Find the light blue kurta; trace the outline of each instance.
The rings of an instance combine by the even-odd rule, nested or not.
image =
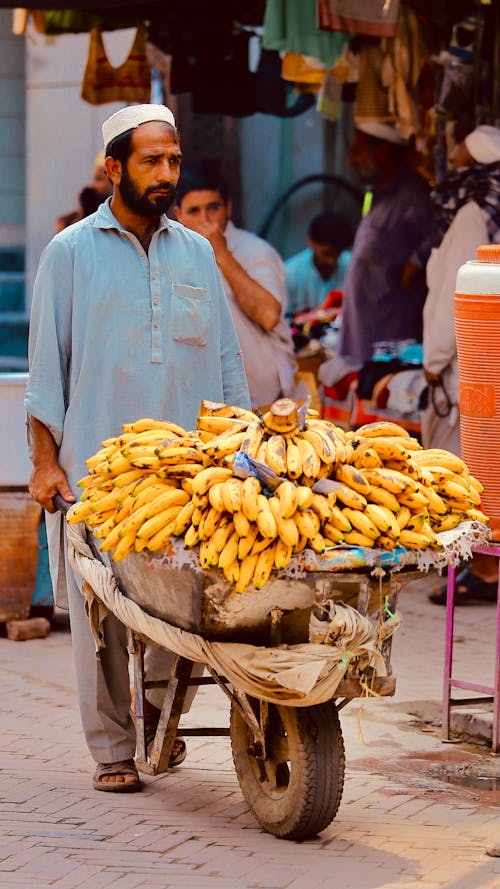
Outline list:
[[[146,254],[138,239],[119,224],[106,202],[92,215],[54,236],[42,255],[34,287],[29,344],[30,373],[25,401],[26,411],[48,426],[60,448],[59,461],[76,496],[76,481],[86,473],[85,459],[97,451],[102,440],[119,432],[123,423],[146,417],[168,419],[192,430],[202,398],[249,407],[250,401],[237,337],[210,242],[164,215]],[[52,539],[59,531],[51,515]]]

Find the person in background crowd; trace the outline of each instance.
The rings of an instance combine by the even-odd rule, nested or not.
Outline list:
[[[91,182],[82,189],[78,197],[78,209],[73,211],[58,218],[55,228],[55,233],[58,233],[68,226],[82,219],[96,211],[100,204],[108,197],[112,194],[112,185],[106,173],[104,152],[99,152],[95,159],[93,169],[92,178]]]
[[[212,245],[240,343],[252,404],[256,406],[265,406],[282,396],[300,397],[301,393],[294,383],[297,367],[290,328],[285,319],[286,301],[285,270],[280,256],[268,243],[254,234],[236,227],[231,220],[232,202],[224,182],[202,167],[183,170],[177,189],[176,217],[183,225],[203,235]]]
[[[307,247],[297,254],[289,258],[285,263],[287,293],[288,297],[287,312],[290,315],[309,309],[314,309],[322,304],[331,290],[342,290],[343,283],[350,257],[349,248],[352,242],[352,236],[344,218],[331,211],[324,211],[313,218],[308,228]]]
[[[78,479],[86,474],[85,460],[99,449],[103,439],[119,433],[124,423],[143,417],[168,419],[188,429],[194,428],[201,399],[251,406],[237,337],[212,250],[207,241],[165,215],[172,205],[180,172],[181,152],[174,117],[165,105],[131,105],[108,118],[103,125],[106,172],[113,185],[113,195],[93,214],[55,236],[42,254],[34,287],[29,340],[29,379],[25,399],[34,466],[29,485],[31,495],[46,509],[49,554],[56,604],[69,607],[80,711],[88,749],[97,764],[92,786],[99,791],[136,791],[142,788],[134,761],[136,738],[131,712],[126,629],[111,613],[104,620],[105,645],[97,658],[81,589],[81,580],[68,563],[64,524],[52,501],[56,493],[74,503]],[[179,738],[174,745],[169,765],[178,765],[186,755],[185,742]],[[168,660],[159,676],[166,677],[172,660],[164,650],[152,649]],[[157,722],[161,711],[150,710]]]
[[[457,353],[454,319],[454,295],[457,270],[467,261],[475,258],[477,246],[490,243],[500,243],[500,129],[482,124],[457,143],[451,158],[455,170],[432,193],[443,238],[439,247],[433,250],[427,266],[428,297],[424,309],[424,372],[428,387],[428,405],[421,411],[422,441],[425,448],[444,448],[460,455],[459,388]],[[464,569],[457,577],[457,605],[472,600],[497,601],[497,560],[490,557],[475,558],[473,570]],[[436,604],[446,604],[446,587],[430,594],[430,600]]]
[[[348,162],[354,169],[360,181],[373,191],[372,207],[362,220],[357,230],[345,279],[338,354],[353,366],[358,366],[371,359],[373,342],[422,338],[422,314],[426,293],[424,269],[431,246],[433,213],[427,186],[406,164],[407,144],[390,124],[360,121],[356,126]],[[408,276],[408,265],[411,261],[412,274]]]

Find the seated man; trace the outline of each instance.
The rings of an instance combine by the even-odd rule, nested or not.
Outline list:
[[[308,247],[287,260],[285,264],[288,299],[288,314],[294,314],[305,309],[314,309],[322,304],[331,290],[342,290],[344,278],[350,258],[350,253],[348,249],[353,241],[349,227],[341,216],[331,211],[325,211],[314,217],[309,226],[307,240]]]
[[[301,397],[295,388],[296,363],[291,332],[284,316],[286,305],[285,273],[283,263],[277,252],[264,240],[249,232],[238,228],[231,221],[232,202],[221,179],[202,169],[183,170],[177,189],[177,205],[174,212],[178,221],[207,238],[212,245],[240,343],[252,404],[257,407],[269,404],[281,396]]]

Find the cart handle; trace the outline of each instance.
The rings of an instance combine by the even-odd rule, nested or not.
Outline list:
[[[74,504],[73,502],[66,501],[61,494],[57,493],[53,498],[53,503],[56,508],[65,515],[68,511]]]

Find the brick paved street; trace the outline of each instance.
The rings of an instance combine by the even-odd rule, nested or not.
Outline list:
[[[500,759],[476,746],[441,744],[439,730],[445,610],[427,602],[430,577],[406,587],[400,601],[405,623],[394,641],[392,663],[398,679],[396,698],[348,705],[340,714],[346,745],[347,771],[343,799],[335,821],[316,839],[301,844],[278,840],[262,832],[245,804],[234,773],[228,739],[190,739],[188,758],[183,766],[160,777],[146,779],[143,794],[125,795],[97,793],[91,788],[92,763],[83,742],[77,713],[69,632],[55,628],[47,639],[19,643],[0,638],[0,662],[2,673],[2,731],[0,742],[0,886],[24,889],[108,889],[155,889],[315,889],[322,886],[338,889],[500,889],[500,859],[485,854],[487,849],[500,845],[499,793],[440,781],[435,771],[445,763],[471,761],[500,775]],[[469,678],[491,683],[493,671],[494,606],[482,605],[457,609],[457,672]],[[190,716],[191,724],[227,724],[227,701],[218,689],[205,688],[198,696]]]

